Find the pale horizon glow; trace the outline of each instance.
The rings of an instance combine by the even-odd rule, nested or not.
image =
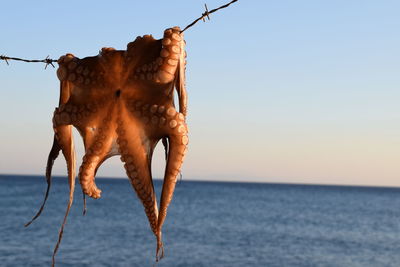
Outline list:
[[[400,186],[400,18],[398,14],[400,1],[336,1],[332,2],[310,1],[239,1],[230,7],[213,14],[207,23],[200,22],[185,33],[188,58],[187,70],[189,149],[182,171],[184,180],[251,181],[257,182],[394,186]],[[26,58],[58,57],[66,53],[72,53],[79,57],[96,55],[99,49],[110,46],[121,50],[138,35],[151,34],[160,39],[165,28],[177,25],[184,27],[203,12],[204,3],[199,1],[154,1],[150,3],[126,1],[97,1],[94,6],[87,2],[72,0],[67,5],[55,1],[25,2],[15,1],[2,4],[3,10],[18,10],[18,12],[3,12],[0,21],[3,26],[0,54]],[[0,173],[43,175],[53,136],[51,121],[53,111],[58,101],[58,82],[54,68],[43,70],[43,65],[11,61],[9,66],[0,60],[0,150]],[[108,177],[125,177],[124,168],[118,156],[105,161],[97,176]],[[162,144],[157,147],[153,164],[153,176],[159,178],[163,176],[164,161]],[[64,160],[60,155],[54,167],[54,175],[67,175]],[[83,155],[83,142],[75,131],[78,165]],[[222,5],[225,1],[207,1],[209,9]]]

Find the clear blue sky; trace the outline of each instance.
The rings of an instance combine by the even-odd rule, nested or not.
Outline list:
[[[187,71],[187,88],[189,95],[188,123],[190,128],[190,147],[183,169],[184,179],[193,179],[336,184],[387,185],[400,186],[400,1],[372,1],[368,0],[340,1],[257,1],[241,0],[228,8],[215,13],[207,23],[200,23],[186,32],[188,60]],[[177,25],[183,27],[203,12],[204,1],[74,1],[6,1],[2,3],[0,21],[1,29],[0,54],[28,58],[59,57],[69,51],[79,57],[95,55],[101,47],[109,46],[122,49],[139,35],[150,34],[160,39],[164,29]],[[44,65],[10,62],[10,66],[0,61],[0,149],[0,173],[43,174],[52,139],[51,117],[58,100],[58,81],[53,68],[43,70]],[[124,171],[118,157],[113,157],[101,167],[98,175],[124,177]],[[162,177],[162,149],[158,147],[153,169],[156,177]],[[55,165],[55,174],[66,174],[65,162],[60,158]],[[79,164],[82,156],[82,143],[76,133]],[[225,1],[206,1],[209,9],[222,5]]]

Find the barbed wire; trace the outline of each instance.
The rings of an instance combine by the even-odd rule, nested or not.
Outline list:
[[[0,55],[0,60],[4,60],[9,66],[9,60],[13,60],[26,62],[31,63],[45,63],[45,70],[50,65],[54,68],[53,62],[57,62],[57,60],[49,58],[49,56],[48,55],[45,59],[39,60],[26,59],[14,57],[9,57],[4,55]],[[204,23],[206,17],[209,21],[210,19],[209,15],[221,9],[225,8],[238,1],[239,0],[232,0],[232,1],[228,3],[217,8],[213,9],[209,11],[207,6],[205,3],[205,12],[198,18],[188,25],[182,30],[179,32],[182,33],[197,23],[198,21],[203,20]]]
[[[8,66],[9,64],[9,62],[7,61],[12,60],[21,61],[30,63],[35,62],[45,63],[45,69],[47,69],[47,66],[50,65],[54,68],[56,67],[53,64],[53,62],[57,62],[57,60],[51,59],[50,59],[48,55],[45,59],[41,60],[32,60],[19,58],[13,57],[9,57],[4,55],[0,55],[0,60],[4,60],[7,64]]]
[[[187,30],[187,29],[191,27],[198,22],[198,21],[203,20],[204,23],[206,17],[209,21],[210,19],[209,15],[221,9],[225,8],[238,1],[239,0],[234,0],[230,2],[217,8],[213,9],[210,11],[209,12],[206,3],[205,6],[205,11],[206,12],[202,13],[202,16],[198,18],[184,28],[181,32],[182,33]]]

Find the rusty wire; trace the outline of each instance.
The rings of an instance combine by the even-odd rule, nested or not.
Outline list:
[[[205,3],[205,12],[198,18],[188,25],[182,30],[179,32],[182,33],[197,23],[198,21],[203,20],[204,23],[206,17],[209,21],[210,19],[209,15],[219,10],[227,7],[233,3],[237,2],[239,0],[232,0],[232,1],[228,3],[217,8],[213,9],[209,11],[207,6]],[[39,60],[35,60],[25,59],[14,57],[9,57],[4,55],[0,55],[0,60],[4,60],[9,66],[9,60],[13,60],[26,62],[30,63],[34,62],[45,63],[45,69],[47,69],[48,65],[50,65],[54,68],[53,62],[57,62],[57,60],[51,59],[48,55],[45,59]]]

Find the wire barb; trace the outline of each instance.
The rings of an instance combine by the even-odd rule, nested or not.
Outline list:
[[[234,3],[238,1],[239,0],[232,0],[232,1],[228,3],[217,8],[213,9],[210,11],[209,12],[206,3],[205,6],[205,11],[206,12],[202,13],[201,17],[198,18],[188,25],[182,30],[179,32],[182,33],[188,29],[189,28],[196,24],[198,21],[203,20],[204,23],[206,17],[209,21],[210,19],[209,15],[221,9],[225,8]]]
[[[58,60],[53,61],[52,59],[49,58],[49,54],[45,59],[44,62],[45,60],[46,66],[45,64],[45,69],[47,69],[47,66],[50,65],[54,68],[56,67],[53,65],[53,62],[57,61]]]
[[[0,60],[4,60],[7,64],[8,66],[9,64],[8,59],[9,58],[3,55],[0,55]]]
[[[206,3],[205,5],[205,12],[203,13],[202,14],[203,19],[202,17],[203,22],[205,22],[205,17],[204,19],[205,15],[209,21],[210,20],[208,8]]]

